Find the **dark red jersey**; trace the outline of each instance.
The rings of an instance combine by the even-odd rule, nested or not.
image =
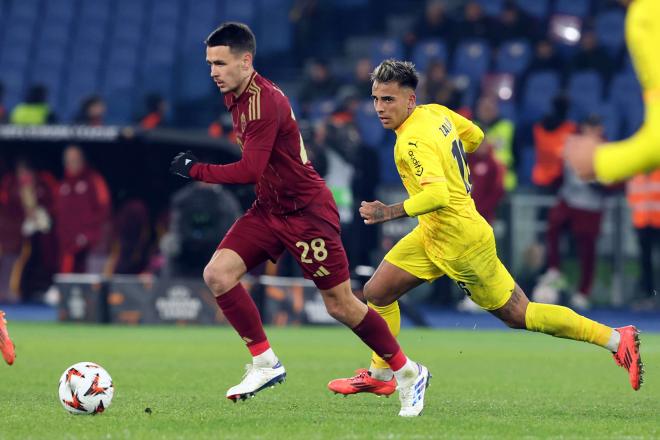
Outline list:
[[[233,126],[242,150],[242,157],[240,161],[225,165],[195,164],[190,171],[191,178],[212,183],[235,184],[255,183],[256,198],[255,205],[273,214],[286,214],[306,207],[326,184],[309,162],[301,136],[288,99],[278,87],[255,72],[244,92],[237,97],[230,93],[224,95],[225,103],[232,115]]]

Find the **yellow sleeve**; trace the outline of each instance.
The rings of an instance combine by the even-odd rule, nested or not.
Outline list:
[[[435,149],[433,145],[427,143],[421,140],[416,140],[412,139],[405,143],[406,147],[402,153],[411,171],[410,176],[416,180],[423,190],[404,201],[404,209],[409,216],[415,216],[434,211],[449,204],[449,191],[442,164],[442,157]]]
[[[660,167],[660,64],[657,60],[657,51],[660,44],[660,3],[656,0],[635,0],[628,8],[625,25],[626,41],[639,80],[643,90],[645,102],[645,121],[639,131],[629,138],[618,142],[607,143],[595,152],[594,167],[597,179],[602,182],[607,183],[623,180],[641,172]]]
[[[624,180],[636,174],[660,167],[660,100],[646,100],[646,116],[645,121],[639,131],[629,138],[622,141],[607,143],[595,151],[594,167],[597,180],[604,183],[609,183]]]
[[[478,126],[468,119],[455,112],[448,110],[453,123],[462,142],[466,152],[471,153],[477,150],[484,138],[484,133]]]

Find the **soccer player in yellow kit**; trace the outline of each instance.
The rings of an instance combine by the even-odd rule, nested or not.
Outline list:
[[[660,167],[660,64],[657,58],[657,52],[660,45],[660,0],[632,0],[627,13],[625,25],[625,33],[627,45],[642,88],[645,107],[645,119],[641,128],[631,137],[622,141],[606,143],[601,145],[598,139],[587,136],[575,136],[568,139],[565,149],[565,158],[580,177],[586,180],[595,179],[604,183],[609,183],[627,179],[641,172],[645,172]]]
[[[628,370],[631,385],[636,391],[640,387],[643,373],[637,329],[633,326],[614,329],[584,317],[563,306],[530,302],[497,256],[493,230],[477,211],[470,195],[471,188],[470,175],[465,154],[477,150],[484,136],[483,132],[472,122],[443,106],[435,104],[417,106],[415,92],[419,77],[412,63],[386,59],[372,73],[372,95],[376,111],[384,127],[395,131],[397,136],[394,152],[396,166],[409,196],[405,201],[389,206],[377,201],[362,203],[359,211],[366,224],[377,224],[407,216],[418,218],[419,224],[390,250],[363,289],[369,303],[387,322],[393,334],[397,335],[400,329],[400,318],[397,299],[414,287],[446,275],[453,279],[472,300],[513,328],[545,333],[553,336],[588,342],[605,348],[614,354],[615,361]],[[387,396],[395,391],[395,380],[385,362],[373,354],[371,368],[359,370],[354,377],[333,380],[327,385],[331,391],[343,394],[366,392]]]

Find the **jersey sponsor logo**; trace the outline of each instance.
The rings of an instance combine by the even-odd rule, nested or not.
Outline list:
[[[451,123],[448,118],[445,118],[445,120],[443,124],[441,125],[439,129],[441,130],[445,137],[448,136],[451,131],[452,127]]]
[[[424,170],[423,166],[420,161],[416,158],[412,149],[408,151],[408,152],[412,165],[414,169],[414,172],[418,177],[422,175]]]

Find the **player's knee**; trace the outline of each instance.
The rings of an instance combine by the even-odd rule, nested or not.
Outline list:
[[[216,297],[229,291],[236,283],[236,280],[231,277],[224,271],[220,268],[214,265],[207,265],[204,270],[203,274],[203,278],[206,284]]]
[[[522,317],[519,313],[513,313],[502,317],[502,321],[509,327],[513,329],[526,329],[525,317],[523,313]]]
[[[392,303],[392,301],[380,292],[376,285],[370,280],[363,286],[363,294],[365,299],[372,304],[376,306],[383,307],[388,305]]]
[[[348,307],[340,301],[335,301],[331,300],[326,302],[326,307],[328,314],[338,321],[344,323],[347,319],[349,312]]]

